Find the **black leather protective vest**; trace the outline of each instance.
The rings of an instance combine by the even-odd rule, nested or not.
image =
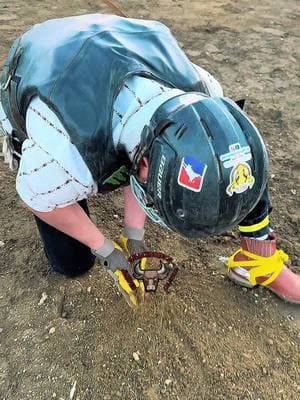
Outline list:
[[[179,46],[167,27],[158,22],[123,18],[111,15],[94,14],[51,20],[34,26],[15,41],[10,51],[1,76],[1,103],[13,126],[17,130],[26,134],[25,120],[27,108],[32,98],[37,95],[55,112],[81,154],[97,183],[100,191],[117,187],[124,179],[124,172],[130,163],[123,149],[114,149],[111,128],[113,104],[125,80],[134,74],[153,78],[168,86],[188,91],[206,92],[205,86],[200,82],[196,71]]]

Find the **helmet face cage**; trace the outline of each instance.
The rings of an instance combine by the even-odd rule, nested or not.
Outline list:
[[[155,208],[151,206],[149,206],[149,202],[145,191],[141,184],[138,181],[134,175],[130,175],[130,182],[132,193],[133,193],[135,198],[140,206],[145,212],[150,219],[156,223],[159,223],[162,227],[167,227],[167,226],[164,222]]]

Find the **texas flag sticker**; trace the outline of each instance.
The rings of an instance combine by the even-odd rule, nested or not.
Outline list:
[[[200,161],[196,160],[191,157],[187,156],[182,158],[180,169],[178,177],[178,184],[190,190],[197,192],[201,190],[204,177],[205,173],[206,173],[207,165]]]

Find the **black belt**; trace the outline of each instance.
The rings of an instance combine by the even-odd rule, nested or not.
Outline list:
[[[22,145],[24,141],[25,141],[27,137],[21,132],[15,129],[13,129],[11,134],[8,135],[9,141],[10,147],[11,145],[12,154],[14,159],[17,163],[18,166],[22,155]]]

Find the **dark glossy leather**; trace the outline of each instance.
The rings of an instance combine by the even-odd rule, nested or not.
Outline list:
[[[22,35],[17,47],[21,54],[18,58],[16,66],[11,67],[16,49],[11,50],[5,72],[7,77],[9,70],[13,70],[13,78],[7,90],[1,89],[1,100],[8,113],[19,128],[25,131],[24,122],[27,108],[32,96],[39,95],[57,115],[87,164],[100,189],[103,181],[123,164],[130,163],[121,149],[114,150],[111,129],[112,105],[125,79],[133,74],[137,74],[154,78],[168,85],[187,91],[205,91],[194,68],[178,45],[168,28],[159,22],[128,19],[110,15],[93,14],[46,21],[33,27]],[[2,82],[6,81],[3,74]]]

